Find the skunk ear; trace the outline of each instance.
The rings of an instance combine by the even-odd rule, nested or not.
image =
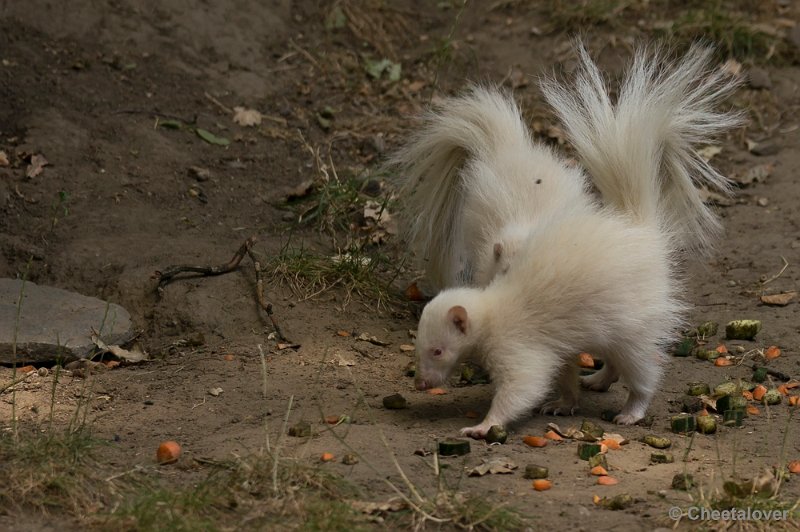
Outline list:
[[[499,242],[494,244],[493,250],[494,256],[495,261],[499,261],[502,255],[503,251],[503,247],[502,243],[499,243]]]
[[[463,334],[467,334],[468,320],[467,310],[461,306],[454,306],[449,309],[447,316],[448,320]]]

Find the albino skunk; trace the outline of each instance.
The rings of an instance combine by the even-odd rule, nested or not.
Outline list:
[[[729,191],[729,181],[701,159],[694,147],[741,123],[738,114],[715,112],[714,107],[737,87],[737,81],[710,66],[711,50],[695,45],[679,62],[670,62],[662,52],[638,51],[615,104],[610,99],[602,76],[583,47],[578,47],[580,66],[572,83],[543,82],[544,95],[561,120],[581,162],[603,199],[599,204],[588,191],[587,176],[542,145],[533,142],[514,102],[495,89],[474,88],[464,96],[446,100],[394,160],[405,176],[409,239],[413,249],[425,260],[426,275],[434,288],[443,290],[424,308],[418,328],[416,388],[425,389],[443,384],[460,361],[473,360],[488,368],[497,389],[488,414],[481,424],[461,430],[464,434],[482,438],[492,425],[504,425],[540,406],[544,412],[571,413],[578,404],[577,352],[588,351],[607,361],[602,370],[581,382],[590,389],[605,390],[621,376],[629,388],[629,397],[615,422],[630,425],[643,417],[661,378],[664,350],[680,325],[683,311],[674,255],[683,248],[706,250],[720,229],[714,214],[703,204],[695,183]],[[562,395],[559,400],[541,405],[556,378]]]

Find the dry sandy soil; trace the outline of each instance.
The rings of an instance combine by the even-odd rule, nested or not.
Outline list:
[[[87,380],[63,374],[55,392],[56,425],[66,424],[81,403],[91,405],[86,422],[94,436],[106,441],[96,466],[106,478],[129,471],[152,477],[165,486],[191,486],[213,470],[213,462],[257,452],[264,444],[265,425],[274,442],[290,403],[289,424],[307,420],[317,434],[311,438],[284,438],[282,453],[343,476],[359,487],[361,500],[384,501],[395,495],[383,479],[409,493],[391,460],[392,452],[408,478],[431,497],[437,485],[431,458],[413,454],[438,439],[456,436],[471,412],[486,412],[492,385],[453,386],[440,397],[416,391],[405,370],[413,355],[399,347],[408,343],[422,304],[405,299],[404,290],[416,277],[401,242],[363,218],[363,201],[388,195],[378,164],[414,124],[414,116],[438,95],[455,92],[471,80],[487,80],[512,87],[537,135],[545,142],[559,142],[535,83],[539,74],[570,68],[569,34],[583,33],[592,52],[614,78],[637,40],[659,37],[689,2],[656,1],[615,3],[542,1],[474,2],[462,10],[443,2],[162,1],[155,8],[133,0],[53,2],[0,0],[0,148],[10,162],[0,166],[0,277],[18,277],[114,301],[130,310],[151,361],[98,373]],[[796,378],[800,372],[800,318],[796,301],[782,307],[762,305],[760,295],[796,290],[800,272],[800,184],[795,178],[800,160],[800,70],[796,63],[800,12],[791,2],[736,2],[744,16],[696,30],[722,45],[721,60],[736,56],[754,80],[733,99],[752,118],[749,125],[725,139],[713,163],[740,178],[759,165],[769,164],[769,177],[739,190],[733,204],[719,207],[727,232],[712,259],[688,257],[689,322],[754,318],[764,322],[755,342],[725,342],[740,364],[722,368],[694,357],[674,358],[651,408],[653,426],[615,427],[599,419],[602,410],[620,408],[626,393],[619,384],[605,394],[586,393],[576,418],[533,416],[513,426],[508,443],[498,447],[475,441],[466,458],[444,459],[443,481],[451,488],[520,510],[532,527],[635,530],[674,526],[667,509],[691,506],[702,494],[670,489],[674,473],[692,472],[709,500],[728,478],[751,478],[800,456],[797,415],[784,403],[747,418],[744,427],[688,438],[669,433],[669,417],[681,409],[688,382],[748,378],[764,347],[778,345],[783,353],[767,365]],[[281,349],[255,299],[255,276],[248,258],[232,274],[175,281],[158,297],[153,272],[172,264],[222,264],[252,234],[265,261],[266,295],[286,336],[301,347]],[[565,427],[578,425],[584,417],[632,440],[607,458],[617,486],[599,487],[571,441],[536,449],[523,445],[522,436],[543,434],[551,421]],[[305,274],[280,261],[300,249],[321,260],[357,248],[361,256],[387,259],[370,273],[384,292],[304,283]],[[0,528],[78,528],[114,511],[109,498],[82,513],[7,505],[0,516]],[[520,473],[467,478],[465,470],[492,456],[549,466],[553,489],[536,493]],[[21,426],[37,427],[47,421],[53,373],[19,384],[13,397]],[[651,432],[672,437],[675,464],[650,465],[651,449],[636,439]],[[185,453],[176,467],[154,467],[155,447],[167,438],[181,442]],[[300,224],[297,218],[350,185],[336,185],[361,182],[361,193],[346,202],[337,194],[322,215]],[[737,24],[756,25],[767,45],[741,50]],[[631,494],[635,502],[620,512],[593,504],[593,495],[611,496]],[[236,105],[258,110],[265,116],[259,127],[245,127],[232,120]],[[366,68],[383,58],[403,67],[396,82],[387,68],[376,80]],[[396,412],[382,408],[382,396],[403,393],[411,407]],[[332,436],[320,418],[344,413],[352,419]],[[200,127],[232,141],[226,147],[204,142],[191,128]],[[782,484],[780,501],[800,499],[800,478]],[[42,154],[50,164],[32,178],[25,175],[31,155]],[[3,428],[10,427],[12,395],[5,389],[0,404]],[[288,204],[287,193],[312,179],[310,193]],[[263,397],[259,343],[266,352],[266,393]],[[283,528],[314,528],[288,513]],[[251,528],[231,510],[226,528]],[[343,465],[338,458],[348,452],[359,454],[359,464]],[[383,346],[354,339],[361,332],[387,343]],[[185,124],[180,130],[160,126],[173,119]],[[338,459],[317,466],[325,450]],[[0,369],[2,382],[11,381],[11,369]],[[684,518],[679,527],[698,526]]]

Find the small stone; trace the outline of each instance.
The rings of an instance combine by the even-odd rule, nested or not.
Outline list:
[[[691,396],[695,396],[706,395],[710,394],[710,388],[708,384],[703,382],[694,382],[689,384],[687,394]]]
[[[306,422],[298,422],[298,423],[289,428],[287,432],[289,436],[296,437],[307,437],[311,436],[312,431],[310,423]]]
[[[214,397],[218,397],[219,395],[223,393],[223,389],[220,387],[215,387],[208,390],[208,394]]]
[[[400,394],[394,394],[389,396],[384,397],[382,401],[384,408],[392,410],[396,410],[408,408],[408,401]]]
[[[768,72],[762,68],[753,66],[748,73],[748,83],[752,89],[770,89],[772,86],[771,80]]]
[[[665,449],[671,447],[671,440],[665,437],[660,437],[656,435],[651,434],[643,437],[642,440],[645,444],[658,449]]]
[[[679,473],[674,476],[672,482],[672,488],[678,490],[687,491],[694,486],[694,480],[692,475],[687,473]]]
[[[342,458],[342,464],[347,465],[353,465],[358,464],[359,460],[357,456],[353,454],[345,454]]]
[[[488,443],[497,443],[504,444],[507,440],[508,434],[504,427],[500,425],[495,425],[490,428],[485,437],[485,441]]]
[[[44,367],[40,367],[37,372],[40,377],[44,377],[48,376],[49,372],[48,368]]]
[[[197,166],[190,166],[188,169],[189,176],[194,178],[199,182],[204,182],[210,179],[211,175],[210,171],[205,168]]]
[[[672,453],[660,452],[652,452],[650,458],[651,463],[655,464],[659,464],[674,463],[674,456]]]
[[[548,477],[549,473],[548,468],[538,465],[530,464],[526,466],[523,476],[526,479],[543,479]]]
[[[756,202],[758,206],[765,207],[769,205],[769,199],[765,197],[759,197]]]

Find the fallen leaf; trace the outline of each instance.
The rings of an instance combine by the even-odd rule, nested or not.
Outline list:
[[[388,59],[384,59],[378,60],[365,60],[365,69],[369,76],[376,80],[381,78],[385,72],[390,81],[398,81],[401,76],[402,66],[398,63],[394,63]]]
[[[238,124],[245,127],[251,127],[260,125],[262,121],[262,115],[259,111],[239,106],[235,106],[234,109],[233,121]]]
[[[136,343],[131,350],[127,350],[116,345],[108,345],[99,338],[95,332],[90,337],[93,343],[103,352],[109,352],[118,358],[126,360],[127,362],[136,363],[146,360],[147,356]]]
[[[735,173],[732,177],[737,184],[742,187],[746,187],[756,182],[761,183],[765,182],[772,173],[774,169],[774,165],[770,163],[766,163],[755,166],[751,168],[741,176],[736,176]]]
[[[789,304],[797,295],[797,291],[786,292],[777,294],[761,295],[759,300],[766,305],[781,306],[785,306]]]
[[[302,346],[299,344],[287,343],[283,343],[279,342],[276,346],[278,350],[293,349],[298,349]]]
[[[212,396],[216,397],[223,393],[223,389],[220,387],[215,387],[208,390],[208,394]]]
[[[771,360],[777,358],[781,355],[781,349],[776,346],[770,346],[765,350],[764,355],[767,360]]]
[[[709,190],[706,186],[702,186],[697,190],[703,202],[709,204],[726,207],[734,204],[734,200],[729,196],[716,191]]]
[[[230,140],[224,137],[218,136],[207,130],[200,128],[196,128],[195,131],[198,136],[207,143],[220,146],[227,146],[230,144]]]
[[[31,178],[35,177],[42,173],[45,166],[49,165],[49,163],[43,155],[39,154],[35,154],[30,157],[29,165],[26,170],[26,177]]]
[[[483,458],[481,464],[475,467],[468,472],[468,476],[483,476],[487,474],[512,474],[514,470],[519,466],[505,457],[494,457],[489,459]]]
[[[158,126],[167,129],[172,129],[176,130],[181,128],[183,125],[181,121],[168,119],[166,120],[158,120]]]

